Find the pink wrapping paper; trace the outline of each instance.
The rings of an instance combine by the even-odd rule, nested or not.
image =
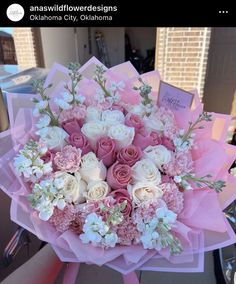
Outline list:
[[[11,163],[20,146],[33,136],[34,128],[34,120],[31,109],[32,105],[28,95],[16,94],[7,94],[11,130],[0,133],[0,188],[12,198],[11,213],[12,220],[36,235],[41,239],[52,244],[55,251],[62,261],[94,263],[98,265],[106,265],[124,274],[128,274],[136,269],[145,270],[183,272],[198,272],[203,271],[204,261],[204,251],[219,248],[236,242],[235,234],[224,217],[221,210],[231,203],[236,197],[236,179],[227,173],[227,168],[236,157],[236,153],[232,146],[225,144],[224,140],[230,121],[230,117],[225,115],[213,114],[214,120],[201,131],[196,131],[196,138],[200,148],[192,153],[197,175],[201,176],[210,172],[217,176],[224,176],[227,180],[227,186],[220,195],[210,190],[185,192],[185,207],[178,219],[178,225],[175,229],[176,234],[181,240],[184,246],[184,252],[179,256],[170,256],[167,251],[163,250],[159,253],[153,250],[145,250],[140,246],[132,246],[128,247],[122,246],[111,249],[104,249],[82,244],[78,237],[69,231],[60,233],[51,225],[40,220],[30,207],[26,200],[28,190],[20,177],[17,178]],[[139,75],[130,63],[124,63],[106,71],[107,80],[117,81],[126,79],[128,86],[137,81]],[[189,121],[194,121],[201,112],[203,107],[198,98],[197,94],[195,94],[192,110],[175,113],[176,121],[181,128],[186,129]],[[58,75],[61,80],[67,81],[66,68],[56,64],[47,78],[45,85],[48,85],[51,81],[58,82]],[[158,72],[154,71],[140,76],[153,85],[153,94],[157,96],[160,77]],[[81,71],[85,76],[84,83],[89,81],[91,71],[98,62],[93,58],[81,67]],[[136,104],[139,100],[134,91],[124,89],[122,95],[123,101]],[[90,89],[85,89],[81,81],[80,93],[91,103],[90,95],[94,92],[96,86],[94,82],[90,84]],[[49,94],[54,97],[62,87],[62,82]]]

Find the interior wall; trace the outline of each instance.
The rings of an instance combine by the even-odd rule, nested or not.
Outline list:
[[[74,28],[41,28],[41,38],[45,67],[50,69],[54,62],[59,63],[63,65],[68,65],[68,63],[72,61],[76,61],[76,57],[75,40]]]
[[[82,28],[59,28],[41,28],[41,37],[43,53],[43,58],[46,68],[50,68],[55,61],[63,65],[67,65],[69,62],[78,60],[83,65],[90,57],[95,56],[99,59],[97,44],[95,38],[95,34],[97,30],[103,33],[105,42],[107,46],[108,54],[110,63],[110,67],[118,64],[124,62],[125,56],[125,51],[124,47],[125,45],[124,28],[92,27],[90,28],[91,42],[91,50],[89,47],[89,28],[84,27]]]
[[[124,29],[126,30],[125,31],[128,35],[129,36],[132,48],[135,49],[139,50],[142,56],[145,57],[146,57],[147,54],[146,51],[148,49],[154,48],[156,44],[156,27],[128,27]]]
[[[92,53],[90,52],[89,43],[89,37],[88,39],[89,33],[89,28],[87,27],[79,27],[81,28],[76,28],[76,34],[77,46],[77,50],[78,62],[82,65],[87,62],[88,59],[92,57]]]

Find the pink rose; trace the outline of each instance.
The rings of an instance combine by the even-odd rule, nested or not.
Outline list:
[[[175,147],[171,139],[168,138],[164,136],[161,140],[162,140],[162,143],[160,143],[168,149],[168,150],[173,151],[175,150]]]
[[[70,145],[68,145],[64,147],[61,152],[57,152],[55,155],[54,159],[54,163],[57,168],[58,169],[65,172],[69,172],[72,173],[78,171],[80,167],[81,157],[81,150],[74,147]]]
[[[152,146],[158,145],[162,143],[161,137],[160,136],[157,132],[153,131],[148,135],[146,135],[142,133],[136,133],[133,141],[133,145],[140,147],[141,149],[142,150],[151,145]]]
[[[67,120],[61,123],[62,128],[70,135],[73,133],[77,133],[80,132],[80,126],[78,120],[76,118],[72,118],[72,119]]]
[[[80,148],[82,152],[82,155],[84,155],[91,151],[92,151],[91,147],[87,138],[80,132],[76,133],[72,133],[69,137],[68,142],[73,146],[77,148]]]
[[[128,114],[125,119],[125,124],[130,127],[134,127],[136,132],[139,132],[144,126],[143,120],[142,119],[139,115],[135,114],[131,114],[133,113],[129,114]]]
[[[134,145],[128,145],[120,150],[117,156],[117,159],[120,163],[130,165],[128,166],[133,166],[142,156],[142,152],[140,148]]]
[[[101,137],[97,142],[96,155],[98,159],[102,160],[103,164],[108,167],[113,164],[116,159],[116,154],[115,150],[116,146],[115,141],[113,140],[109,137]]]
[[[130,166],[122,164],[120,164],[117,162],[111,166],[108,170],[107,175],[107,181],[111,188],[113,189],[126,188],[128,184],[131,180],[131,170]]]
[[[130,216],[132,209],[132,202],[129,195],[128,191],[125,189],[118,189],[114,191],[111,194],[118,204],[119,203],[124,203],[122,202],[126,201],[126,206],[124,210],[122,211],[123,215],[127,217]]]
[[[140,133],[136,133],[134,139],[132,143],[134,144],[132,145],[134,145],[141,148],[141,150],[143,150],[150,145],[150,139],[148,139],[148,137],[144,135],[143,135]]]
[[[47,162],[53,161],[54,155],[51,151],[48,150],[41,158],[44,162],[45,163],[49,163]]]
[[[154,131],[153,131],[149,134],[150,144],[151,146],[155,146],[160,144],[162,143],[162,139],[158,133]]]
[[[117,110],[121,111],[125,116],[127,112],[124,107],[118,104],[113,104],[112,106],[112,110]]]

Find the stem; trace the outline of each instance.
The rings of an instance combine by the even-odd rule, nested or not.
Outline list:
[[[105,95],[105,97],[110,97],[111,96],[109,92],[107,90],[105,86],[105,81],[101,81],[99,78],[97,82],[99,84]]]
[[[198,118],[194,123],[190,122],[189,123],[190,125],[187,131],[182,137],[182,141],[181,146],[182,146],[184,142],[188,140],[192,132],[195,130],[203,128],[203,125],[202,127],[200,126],[201,127],[196,127],[200,122],[205,121],[211,121],[211,115],[206,113],[207,112],[202,112],[204,113],[200,114]]]
[[[182,178],[185,180],[189,180],[200,184],[200,188],[201,187],[201,184],[205,185],[211,189],[213,189],[217,192],[221,192],[223,187],[225,187],[225,181],[222,180],[212,181],[205,179],[205,177],[200,178],[194,177],[191,175],[187,175]],[[210,176],[211,175],[207,176],[210,177]]]

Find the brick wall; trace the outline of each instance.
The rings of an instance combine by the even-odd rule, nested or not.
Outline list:
[[[160,71],[162,79],[167,82],[187,90],[197,89],[201,97],[203,94],[207,61],[211,29],[209,28],[183,28],[157,28],[157,37],[156,60],[155,68]]]
[[[35,38],[35,34],[34,33],[33,28],[14,28],[13,31],[13,36],[15,45],[16,53],[18,64],[21,68],[27,68],[34,67],[38,66],[38,58],[36,50]]]

